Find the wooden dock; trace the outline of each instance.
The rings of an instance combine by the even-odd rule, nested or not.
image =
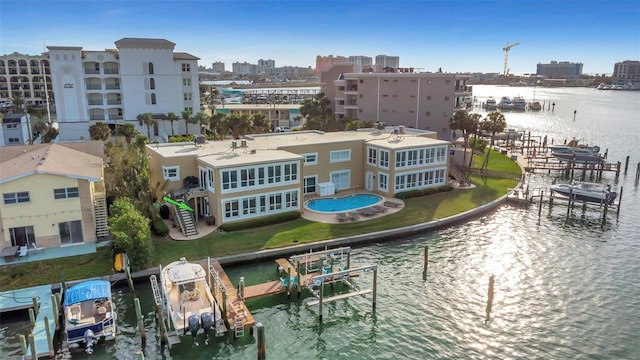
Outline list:
[[[225,318],[231,329],[235,329],[234,319],[242,319],[244,327],[248,327],[252,330],[256,323],[254,318],[246,306],[243,300],[239,296],[237,290],[232,283],[217,260],[211,259],[210,261],[211,265],[218,274],[222,282],[226,289],[226,311]],[[214,291],[216,299],[221,305],[223,301],[221,295],[218,291]],[[206,262],[204,266],[206,269]]]

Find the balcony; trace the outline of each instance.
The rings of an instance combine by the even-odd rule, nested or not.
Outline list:
[[[104,114],[90,114],[90,120],[95,121],[104,121],[105,119],[105,118]]]
[[[105,86],[107,90],[120,90],[120,85],[118,84],[106,84],[106,86]]]
[[[469,96],[472,92],[472,86],[457,86],[456,88],[455,86],[454,93],[456,95],[460,95],[469,94]]]
[[[86,87],[87,90],[102,90],[101,84],[87,84]]]
[[[105,68],[104,70],[104,74],[117,74],[119,73],[117,68]]]
[[[344,104],[344,109],[353,109],[357,110],[358,108],[358,106],[356,102],[349,102]]]
[[[93,69],[89,69],[85,68],[84,71],[85,75],[91,75],[100,74],[100,71],[98,70]]]
[[[358,90],[358,86],[356,85],[352,85],[350,86],[346,86],[345,89],[344,93],[347,94],[353,94],[353,95],[357,94]]]
[[[104,104],[102,100],[95,99],[92,99],[88,100],[88,105],[91,106],[102,106]]]
[[[110,100],[108,98],[107,102],[107,105],[120,105],[122,104],[121,100],[117,99],[119,100]]]
[[[123,120],[123,116],[122,115],[110,114],[109,115],[109,120]]]

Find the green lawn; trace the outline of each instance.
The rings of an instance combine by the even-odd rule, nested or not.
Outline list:
[[[476,177],[470,177],[476,188],[469,190],[457,190],[416,198],[405,199],[405,208],[398,212],[387,216],[362,222],[343,224],[329,224],[313,222],[301,219],[255,229],[244,230],[222,233],[215,232],[200,239],[188,241],[174,241],[167,237],[154,237],[155,255],[152,266],[168,263],[182,257],[197,259],[249,252],[360,234],[402,227],[427,222],[434,219],[451,216],[487,203],[505,194],[507,189],[516,186],[515,180],[487,179]],[[0,274],[0,291],[59,282],[63,276],[66,281],[107,275],[112,272],[112,255],[109,247],[103,247],[93,254],[2,267]],[[490,156],[490,169],[494,169],[493,164],[498,159],[507,157],[498,153]]]
[[[498,151],[490,150],[491,152],[488,168],[494,171],[507,172],[517,174],[521,174],[521,170],[518,164],[507,156],[503,155]],[[485,155],[474,155],[472,163],[472,167],[476,168],[480,168],[484,161]]]

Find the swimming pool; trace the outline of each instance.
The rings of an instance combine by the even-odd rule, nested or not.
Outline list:
[[[326,198],[314,199],[306,202],[305,206],[309,209],[318,212],[336,213],[341,212],[349,211],[362,208],[373,205],[383,200],[381,196],[370,194],[356,194],[342,197]]]

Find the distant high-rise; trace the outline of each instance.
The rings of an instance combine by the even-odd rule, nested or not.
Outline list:
[[[537,64],[537,70],[536,74],[540,76],[545,76],[551,78],[574,78],[578,77],[582,75],[583,64],[581,63],[560,62],[556,61],[552,61],[548,64]]]
[[[258,62],[258,66],[261,66],[265,68],[275,68],[275,60],[269,59],[265,60],[263,59],[259,59]]]
[[[615,63],[612,78],[613,83],[620,84],[628,84],[630,83],[634,85],[640,84],[640,61],[625,60],[627,61]]]
[[[364,71],[367,70],[373,70],[373,64],[372,57],[368,56],[349,56],[349,62],[353,63],[355,68],[354,69],[355,72],[372,72],[370,71]]]
[[[212,64],[212,71],[215,72],[220,73],[224,73],[225,71],[225,63],[221,62],[215,62],[213,63]]]
[[[387,68],[391,68],[395,69],[399,67],[399,56],[398,56],[377,55],[375,58],[375,65],[377,69],[377,71],[383,71],[383,69]]]

